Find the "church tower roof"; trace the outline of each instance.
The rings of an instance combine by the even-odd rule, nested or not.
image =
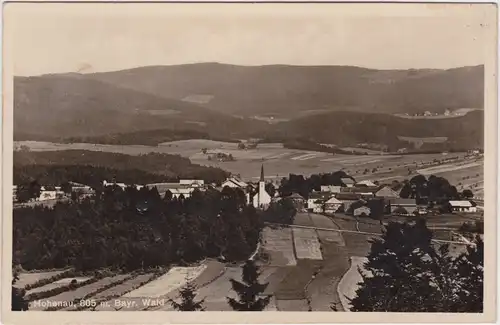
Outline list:
[[[261,168],[261,172],[260,181],[262,182],[266,181],[264,179],[264,168],[262,163]]]

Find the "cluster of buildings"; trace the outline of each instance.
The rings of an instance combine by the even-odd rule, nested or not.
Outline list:
[[[286,197],[280,197],[277,191],[273,196],[267,192],[263,165],[258,183],[247,183],[235,177],[228,178],[219,186],[212,184],[206,184],[203,180],[193,179],[182,179],[177,182],[148,184],[144,185],[133,185],[139,190],[144,187],[149,189],[156,188],[162,197],[169,191],[173,198],[189,198],[195,190],[204,191],[210,188],[221,190],[227,187],[240,190],[245,193],[247,204],[252,205],[256,208],[265,209],[273,202],[285,199],[290,200],[299,211],[307,211],[326,214],[344,213],[356,216],[373,216],[376,208],[379,214],[381,210],[386,214],[409,216],[427,214],[427,207],[418,205],[415,199],[407,198],[400,198],[399,193],[395,191],[386,185],[378,185],[368,180],[356,182],[351,178],[341,178],[340,186],[325,185],[320,187],[320,191],[314,191],[309,194],[307,199],[295,192]],[[59,187],[42,187],[40,196],[34,200],[40,202],[62,198],[67,194]],[[451,200],[449,204],[450,211],[464,213],[477,211],[475,204],[467,200]],[[91,195],[95,193],[91,187],[83,184],[69,182],[72,192],[76,193],[79,197]],[[124,189],[131,186],[125,183],[109,182],[105,180],[103,186],[117,186]],[[14,185],[14,202],[16,189]]]

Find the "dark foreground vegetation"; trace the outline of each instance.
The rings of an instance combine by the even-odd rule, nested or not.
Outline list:
[[[21,265],[25,270],[59,268],[70,266],[83,271],[106,267],[127,271],[154,266],[189,263],[208,257],[219,258],[228,261],[244,260],[255,250],[263,224],[259,214],[252,206],[247,206],[243,192],[227,188],[220,192],[212,190],[203,193],[197,191],[189,198],[172,199],[168,192],[163,199],[155,189],[149,190],[143,188],[139,191],[132,188],[123,189],[108,187],[94,197],[68,203],[58,203],[53,208],[35,207],[25,207],[14,210],[13,229],[14,242],[13,244],[14,262]]]
[[[452,257],[449,253],[449,245],[443,245],[437,248],[431,241],[433,235],[422,219],[413,224],[392,222],[388,224],[381,239],[373,239],[368,261],[363,267],[372,274],[362,271],[363,283],[357,291],[357,297],[351,301],[352,307],[351,311],[400,312],[459,312],[478,313],[483,312],[483,280],[484,258],[484,243],[479,236],[475,236],[474,245],[468,246],[466,250],[457,257]]]

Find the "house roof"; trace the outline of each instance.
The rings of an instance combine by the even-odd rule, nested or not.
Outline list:
[[[381,197],[394,198],[399,198],[399,194],[393,190],[389,187],[387,186],[385,186],[383,187],[375,193],[375,196]]]
[[[457,201],[453,200],[448,202],[450,203],[449,204],[454,207],[471,207],[473,206],[471,202],[470,201],[462,200]]]
[[[369,180],[362,180],[364,181],[357,182],[356,185],[372,186],[377,186],[376,184]]]
[[[372,194],[379,190],[379,187],[377,186],[365,186],[357,187],[357,185],[353,187],[343,187],[341,190],[341,192],[360,193],[365,194]]]
[[[340,193],[336,195],[336,198],[339,200],[358,200],[361,196],[360,194],[354,193],[344,192],[346,193]]]
[[[327,199],[331,197],[332,195],[332,193],[326,192],[313,192],[309,195],[309,199]]]
[[[342,202],[336,198],[334,197],[332,197],[325,202],[327,204],[341,204]]]
[[[247,183],[243,182],[240,180],[234,177],[230,177],[232,178],[228,178],[224,183],[226,182],[230,182],[240,187],[246,188],[248,185]]]
[[[353,184],[356,182],[350,178],[341,178],[342,183],[347,184]]]
[[[362,210],[366,210],[370,211],[370,208],[366,206],[363,206],[359,207],[353,210],[356,211],[361,209]]]
[[[390,204],[392,205],[407,206],[416,206],[416,201],[415,199],[401,198],[395,198],[390,200]]]

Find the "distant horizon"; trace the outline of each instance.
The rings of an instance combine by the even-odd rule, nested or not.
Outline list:
[[[240,67],[275,67],[279,66],[286,67],[337,67],[356,68],[377,71],[419,71],[423,70],[446,71],[464,68],[469,68],[484,67],[485,64],[465,65],[447,68],[416,68],[394,69],[381,69],[358,65],[327,64],[312,64],[308,65],[300,64],[282,64],[278,63],[272,64],[257,64],[253,65],[249,64],[236,64],[213,61],[202,61],[200,62],[174,64],[158,64],[138,66],[114,70],[97,71],[87,72],[83,71],[51,72],[41,74],[27,75],[14,75],[14,77],[39,77],[55,75],[69,75],[73,74],[80,75],[87,75],[118,72],[134,70],[145,68],[154,68],[183,66],[202,65],[220,65]]]

